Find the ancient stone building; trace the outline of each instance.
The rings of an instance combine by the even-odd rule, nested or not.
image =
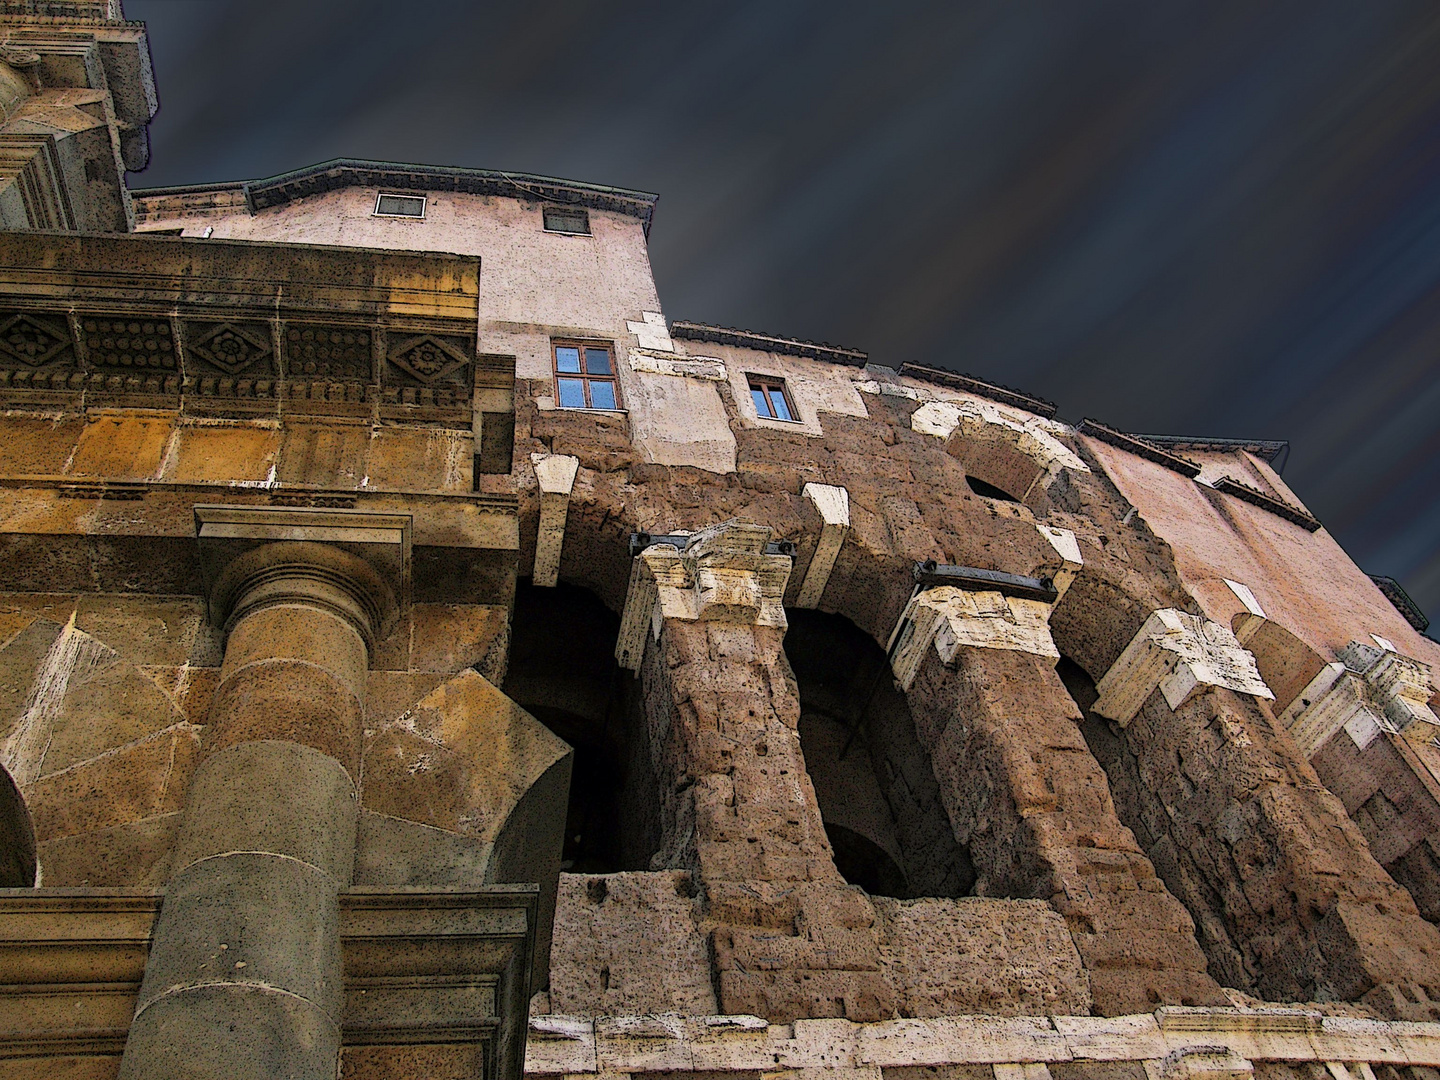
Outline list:
[[[936,367],[895,366],[847,349],[666,318],[646,258],[654,195],[507,173],[336,160],[264,181],[127,191],[123,172],[144,167],[154,98],[143,26],[124,21],[118,2],[4,2],[0,105],[0,849],[0,1078],[575,1078],[655,1080],[1076,1080],[1113,1077],[1436,1078],[1440,1062],[1440,729],[1432,671],[1440,650],[1403,594],[1359,571],[1277,475],[1278,443],[1143,436],[1059,419],[1045,400]]]

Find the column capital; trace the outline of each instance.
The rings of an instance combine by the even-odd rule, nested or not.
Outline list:
[[[1281,722],[1289,729],[1307,758],[1314,756],[1342,727],[1359,749],[1366,750],[1383,730],[1398,733],[1415,742],[1426,743],[1440,734],[1440,721],[1428,705],[1433,692],[1429,666],[1386,647],[1353,641],[1339,653],[1339,660],[1323,667],[1280,716]]]
[[[783,629],[788,625],[782,603],[793,561],[789,555],[765,553],[772,532],[769,528],[732,519],[690,535],[682,550],[668,543],[648,546],[634,560],[616,653],[618,663],[637,672],[642,659],[647,631],[658,635],[660,621],[666,618],[735,623]]]
[[[411,556],[411,515],[334,510],[200,505],[193,508],[211,622],[228,631],[245,613],[286,601],[310,603],[330,610],[352,623],[370,647],[391,634],[409,600]]]
[[[1253,655],[1241,645],[1232,630],[1225,625],[1172,608],[1155,610],[1098,684],[1099,697],[1092,710],[1123,725],[1128,725],[1157,686],[1172,709],[1177,709],[1204,686],[1221,687],[1273,702],[1274,696],[1260,675]]]

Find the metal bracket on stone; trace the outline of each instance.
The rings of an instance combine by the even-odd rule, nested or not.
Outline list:
[[[893,672],[903,689],[908,691],[924,660],[927,649],[933,644],[943,663],[951,665],[962,646],[1026,652],[1055,661],[1060,658],[1049,631],[1049,618],[1054,605],[1063,597],[1084,563],[1073,532],[1036,523],[1037,529],[1059,557],[1060,566],[1052,576],[1029,576],[972,567],[939,564],[933,560],[916,563],[912,572],[917,588],[890,638],[888,654]]]
[[[1051,579],[1032,577],[966,566],[939,564],[934,559],[915,563],[913,570],[914,581],[924,590],[940,586],[952,586],[963,590],[975,592],[987,591],[1049,603],[1055,602],[1059,595]]]
[[[1152,692],[1158,687],[1171,709],[1176,709],[1205,687],[1221,687],[1273,702],[1274,696],[1259,674],[1254,656],[1242,646],[1231,629],[1219,623],[1172,608],[1156,610],[1148,619],[1098,685],[1099,697],[1092,710],[1127,727]]]
[[[1339,661],[1326,665],[1279,716],[1307,757],[1313,757],[1342,727],[1360,750],[1367,749],[1382,732],[1402,734],[1412,742],[1427,742],[1440,734],[1440,721],[1428,705],[1433,689],[1428,665],[1402,655],[1391,648],[1354,641],[1341,651]]]
[[[615,656],[620,666],[638,673],[649,634],[658,640],[664,618],[736,623],[785,629],[787,623],[782,603],[795,551],[794,543],[770,541],[771,529],[734,519],[688,535],[635,533],[629,542],[635,555]]]

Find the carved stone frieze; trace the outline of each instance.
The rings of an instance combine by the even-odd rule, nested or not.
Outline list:
[[[49,318],[31,313],[14,313],[0,318],[0,362],[16,363],[34,370],[54,363],[73,362],[74,356],[69,329],[63,318],[53,317]]]
[[[1271,701],[1275,697],[1261,677],[1253,655],[1241,645],[1231,630],[1225,625],[1174,609],[1155,610],[1097,686],[1100,695],[1092,710],[1126,727],[1157,686],[1173,710],[1205,687],[1221,687]]]
[[[285,328],[283,342],[286,376],[293,381],[355,381],[368,384],[372,377],[372,332],[366,327],[292,324]]]
[[[616,652],[618,663],[636,672],[643,659],[647,632],[657,636],[663,619],[740,623],[784,629],[788,625],[782,603],[792,564],[791,556],[765,553],[771,529],[733,519],[689,536],[683,551],[669,544],[652,545],[635,557]]]
[[[442,383],[462,385],[466,382],[467,368],[473,363],[473,356],[467,354],[462,339],[447,339],[431,333],[417,336],[392,336],[387,351],[388,362],[403,377],[407,376],[424,386],[434,387]],[[387,370],[387,383],[394,373]]]
[[[129,369],[145,372],[169,372],[177,369],[177,361],[174,339],[169,321],[163,318],[114,316],[86,316],[80,320],[86,358],[89,366],[113,369]]]
[[[236,376],[244,372],[250,377],[263,378],[275,378],[269,327],[263,324],[238,322],[188,324],[187,329],[188,355],[226,376]]]

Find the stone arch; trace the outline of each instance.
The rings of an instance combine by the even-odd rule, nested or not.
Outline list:
[[[1440,940],[1415,910],[1415,905],[1381,868],[1339,800],[1322,788],[1269,707],[1252,695],[1202,681],[1195,691],[1171,706],[1157,683],[1127,720],[1105,719],[1089,709],[1082,734],[1106,773],[1120,819],[1132,830],[1170,892],[1188,908],[1211,974],[1220,982],[1277,1001],[1318,999],[1359,1000],[1417,1020],[1428,1016],[1435,980],[1428,955],[1440,955]],[[1050,626],[1059,652],[1084,673],[1077,683],[1101,682],[1153,614],[1166,608],[1193,609],[1193,601],[1178,590],[1164,597],[1115,559],[1088,559],[1053,615]],[[1281,686],[1304,685],[1303,670],[1318,659],[1295,635],[1258,615],[1235,593],[1233,622]],[[1245,836],[1243,860],[1226,836]],[[1403,940],[1409,959],[1398,963],[1395,949]]]
[[[1066,471],[1089,472],[1088,466],[1052,433],[1053,422],[1005,409],[989,401],[929,401],[912,414],[911,429],[944,438],[946,452],[960,462],[967,475],[1019,502],[1037,506],[1049,489]]]
[[[920,745],[905,697],[895,689],[885,651],[845,616],[789,608],[785,652],[799,690],[801,747],[839,872],[850,882],[876,894],[902,898],[967,895],[974,887],[974,871],[966,851],[957,844],[941,799],[929,753]]]
[[[35,833],[23,796],[7,769],[0,765],[0,888],[27,888],[37,885],[37,865]]]

